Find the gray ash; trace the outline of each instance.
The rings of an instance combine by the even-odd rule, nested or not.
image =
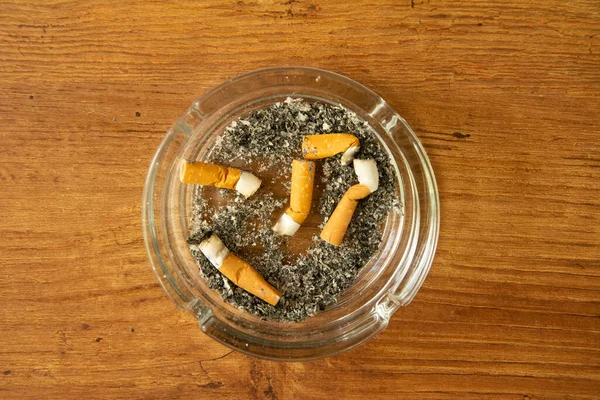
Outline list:
[[[224,133],[208,161],[227,164],[237,159],[249,163],[260,159],[264,169],[278,167],[281,174],[290,176],[292,159],[301,157],[301,142],[305,135],[323,133],[352,133],[360,139],[361,148],[356,158],[372,158],[378,163],[380,188],[365,199],[360,201],[341,246],[335,247],[315,236],[312,247],[298,257],[293,257],[284,251],[285,239],[271,230],[270,217],[284,205],[287,199],[275,199],[271,193],[259,192],[247,200],[231,191],[219,191],[228,201],[226,205],[216,210],[206,210],[201,187],[196,192],[190,242],[190,248],[209,287],[219,292],[222,298],[240,309],[265,319],[290,322],[299,321],[314,315],[336,301],[353,283],[359,271],[377,250],[381,241],[382,225],[391,210],[400,208],[400,204],[395,192],[394,172],[388,156],[378,142],[368,124],[343,107],[288,98],[285,102],[278,102],[265,109],[255,111],[231,123]],[[270,283],[284,293],[277,306],[272,306],[244,291],[219,273],[198,250],[196,242],[210,231],[216,233],[231,251],[238,252]],[[320,179],[323,190],[318,207],[319,213],[325,222],[347,189],[357,182],[352,166],[341,166],[339,155],[322,161]]]

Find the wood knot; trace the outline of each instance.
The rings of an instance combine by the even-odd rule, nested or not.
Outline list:
[[[460,132],[455,132],[451,135],[459,139],[465,139],[471,137],[471,135],[469,134],[464,134]]]

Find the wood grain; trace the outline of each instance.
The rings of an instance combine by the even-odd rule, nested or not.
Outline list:
[[[255,398],[278,399],[320,398],[501,399],[591,399],[600,397],[600,3],[595,0],[558,1],[490,0],[322,1],[307,0],[167,1],[50,0],[46,1],[0,1],[0,302],[0,397],[9,399],[70,398]],[[410,122],[425,145],[437,175],[442,207],[442,226],[437,256],[430,274],[415,301],[395,314],[388,328],[368,343],[338,357],[307,363],[276,363],[252,359],[223,347],[202,334],[191,316],[177,311],[160,289],[147,262],[141,235],[140,204],[143,181],[151,157],[167,128],[196,97],[227,78],[258,67],[296,64],[321,67],[347,75],[380,93]]]

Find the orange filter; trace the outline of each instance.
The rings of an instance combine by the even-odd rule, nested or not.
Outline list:
[[[220,267],[218,268],[220,272],[232,281],[238,286],[250,293],[260,298],[271,305],[275,306],[281,297],[281,292],[273,287],[253,268],[247,263],[236,256],[230,253],[225,259]]]
[[[336,246],[340,246],[358,203],[358,201],[366,197],[372,193],[366,185],[358,184],[349,188],[340,201],[321,232],[320,237],[324,240]]]
[[[342,157],[342,164],[346,165],[353,160],[354,156],[358,151],[361,146],[357,137],[351,134],[339,133],[333,134],[309,135],[304,137],[302,145],[303,156],[307,159],[312,160],[330,157],[340,153],[344,153]]]
[[[292,182],[289,207],[273,228],[279,234],[284,235],[293,236],[307,217],[310,211],[312,200],[315,170],[316,166],[313,161],[294,160],[292,163]]]
[[[189,184],[195,184],[230,189],[234,189],[241,193],[246,197],[250,196],[260,187],[261,181],[251,173],[234,168],[201,162],[190,162],[183,160],[181,164],[180,173],[180,179],[182,183]]]

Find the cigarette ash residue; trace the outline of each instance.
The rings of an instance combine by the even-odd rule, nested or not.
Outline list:
[[[223,299],[245,311],[265,319],[283,321],[300,321],[317,313],[336,301],[353,282],[360,268],[364,266],[377,249],[381,241],[381,227],[389,212],[400,207],[395,191],[394,174],[388,156],[378,143],[367,123],[360,119],[352,112],[342,107],[288,98],[285,102],[276,103],[268,108],[256,111],[232,123],[226,130],[208,161],[227,164],[236,159],[249,163],[259,158],[266,168],[276,167],[288,178],[291,174],[291,163],[294,158],[301,158],[301,143],[305,135],[323,133],[352,133],[359,138],[362,147],[356,158],[373,158],[377,162],[380,182],[378,190],[365,199],[360,201],[341,246],[336,247],[316,237],[312,246],[300,257],[291,257],[282,251],[283,242],[294,239],[281,237],[271,230],[270,219],[273,212],[280,212],[288,199],[276,199],[262,188],[251,198],[245,199],[236,193],[222,190],[221,194],[230,200],[228,205],[216,210],[208,210],[201,199],[202,187],[196,191],[190,244],[210,231],[215,232],[232,252],[258,249],[243,256],[266,280],[284,294],[277,306],[272,306],[239,288],[218,272],[192,243],[190,248],[209,287],[218,291]],[[351,166],[342,166],[340,162],[341,154],[321,161],[316,180],[320,180],[323,187],[323,195],[312,200],[319,202],[319,212],[325,223],[347,189],[358,182]]]

